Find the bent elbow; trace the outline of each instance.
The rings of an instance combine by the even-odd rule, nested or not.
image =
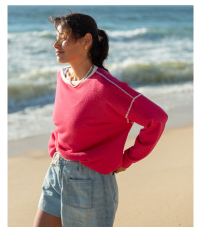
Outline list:
[[[159,115],[159,117],[155,118],[157,119],[153,121],[157,124],[157,127],[159,127],[159,130],[162,131],[164,130],[166,123],[168,119],[168,115],[166,114],[164,110],[162,110]]]
[[[162,117],[162,121],[165,125],[168,119],[168,114],[167,116],[166,112],[164,112]]]
[[[164,110],[161,116],[158,121],[159,123],[159,124],[161,131],[163,131],[165,127],[166,123],[168,119],[168,116],[165,112]]]
[[[165,112],[164,117],[164,119],[163,120],[165,124],[166,124],[166,123],[168,120],[168,115],[165,111],[164,114]]]

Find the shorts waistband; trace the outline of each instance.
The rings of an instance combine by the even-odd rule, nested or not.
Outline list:
[[[54,154],[50,165],[51,165],[52,168],[54,163],[56,166],[60,165],[64,165],[75,166],[79,167],[79,172],[82,172],[82,170],[84,166],[78,161],[73,161],[66,159],[62,157],[59,151],[56,151]]]

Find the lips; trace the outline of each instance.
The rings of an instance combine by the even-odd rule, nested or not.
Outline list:
[[[57,56],[65,52],[61,51],[56,51],[56,54]]]

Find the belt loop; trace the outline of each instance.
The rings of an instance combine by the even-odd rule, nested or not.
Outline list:
[[[82,172],[83,167],[81,163],[79,161],[79,172]]]

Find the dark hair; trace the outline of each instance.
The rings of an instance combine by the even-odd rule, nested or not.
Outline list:
[[[92,46],[90,47],[89,54],[90,58],[93,64],[109,72],[103,65],[104,60],[108,57],[109,44],[109,40],[108,36],[104,30],[100,29],[97,28],[97,25],[95,21],[91,16],[79,13],[72,13],[71,11],[71,13],[64,16],[58,17],[49,17],[49,21],[54,24],[54,26],[57,31],[57,27],[61,24],[64,26],[68,26],[72,29],[71,33],[75,40],[76,41],[80,38],[84,37],[86,33],[90,33],[92,36],[92,41],[93,39]]]

